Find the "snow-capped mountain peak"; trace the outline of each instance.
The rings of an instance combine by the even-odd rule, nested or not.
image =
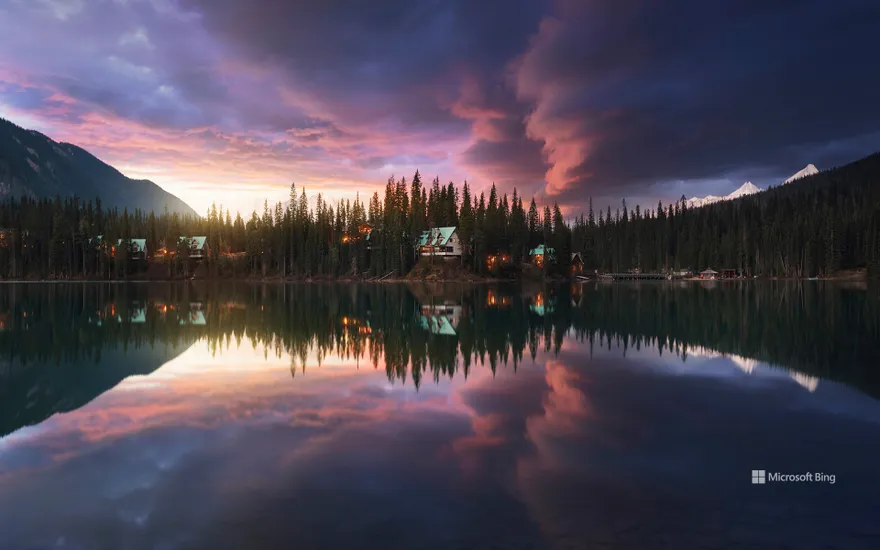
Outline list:
[[[698,197],[691,198],[686,200],[686,204],[688,208],[696,208],[726,200],[732,200],[764,191],[750,182],[746,182],[735,191],[725,196],[716,196],[710,195],[702,198]],[[807,166],[784,181],[783,185],[799,179],[819,173],[819,171],[814,164],[808,164]]]
[[[687,200],[686,203],[687,207],[692,208],[700,207],[704,206],[725,200],[730,200],[760,192],[762,190],[750,182],[746,182],[735,191],[725,196],[715,196],[711,195],[701,198],[695,197]]]
[[[814,164],[808,164],[807,166],[790,177],[783,182],[783,185],[804,177],[810,176],[819,173],[819,171]]]
[[[753,194],[761,191],[762,190],[750,182],[745,182],[742,186],[731,194],[727,195],[726,199],[732,199]]]
[[[710,195],[705,197],[694,197],[687,199],[686,204],[688,208],[695,208],[700,207],[717,202],[723,199],[723,197]]]

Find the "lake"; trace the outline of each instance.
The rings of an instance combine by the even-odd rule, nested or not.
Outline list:
[[[880,296],[873,290],[838,283],[750,282],[530,285],[9,284],[0,286],[0,549],[303,549],[872,548],[880,548]]]

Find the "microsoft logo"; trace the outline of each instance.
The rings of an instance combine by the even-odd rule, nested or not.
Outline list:
[[[766,470],[752,470],[752,475],[751,479],[753,484],[766,484]]]

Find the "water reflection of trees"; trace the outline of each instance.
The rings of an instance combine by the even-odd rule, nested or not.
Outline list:
[[[390,380],[421,384],[426,377],[435,380],[469,372],[479,362],[494,371],[502,365],[516,369],[525,356],[535,357],[540,349],[556,354],[567,337],[581,342],[584,350],[619,347],[624,351],[650,346],[686,359],[691,349],[710,349],[780,365],[809,375],[843,381],[876,394],[880,335],[880,307],[876,293],[836,286],[800,285],[749,282],[724,284],[712,289],[690,284],[597,284],[566,286],[439,286],[379,284],[356,286],[312,285],[15,285],[0,294],[0,375],[8,397],[10,379],[36,380],[51,365],[67,364],[65,377],[85,373],[88,364],[103,364],[105,354],[114,351],[130,355],[155,350],[180,349],[204,337],[215,354],[244,343],[290,360],[293,376],[320,365],[329,354],[376,366],[383,365]],[[118,361],[104,385],[134,373],[136,363]],[[52,384],[74,383],[67,379]],[[32,391],[19,385],[17,391]]]

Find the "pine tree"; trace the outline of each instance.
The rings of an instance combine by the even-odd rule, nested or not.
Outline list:
[[[462,248],[462,265],[471,265],[473,268],[472,247],[472,242],[474,235],[475,224],[474,213],[471,202],[470,188],[465,180],[462,193],[460,217],[460,233]]]

